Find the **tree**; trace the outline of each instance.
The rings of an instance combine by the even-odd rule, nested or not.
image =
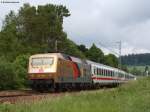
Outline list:
[[[78,49],[76,44],[72,41],[69,39],[65,38],[63,42],[60,42],[58,46],[59,52],[61,52],[74,56],[81,58],[86,58],[84,54],[82,53],[84,52],[82,52]]]
[[[96,46],[94,43],[91,47],[86,53],[87,58],[93,61],[100,63],[104,63],[104,53],[101,51],[102,50],[97,47]]]
[[[105,64],[106,64],[113,67],[118,67],[118,59],[115,55],[111,54],[109,54],[105,56]]]
[[[28,44],[25,46],[31,45],[34,47],[32,48],[37,48],[35,52],[46,52],[51,51],[51,52],[55,50],[54,48],[56,40],[58,41],[62,41],[64,40],[63,23],[63,18],[66,17],[70,16],[69,10],[65,7],[61,5],[60,6],[56,5],[48,4],[44,6],[38,6],[37,10],[33,5],[32,8],[29,4],[25,4],[19,11],[18,22],[18,26],[20,33],[21,34],[25,44]]]
[[[77,45],[78,49],[84,53],[86,53],[88,50],[85,45],[81,44],[82,45]]]
[[[14,12],[12,10],[6,17],[4,22],[3,24],[2,31],[0,33],[0,56],[3,56],[8,60],[12,61],[19,53],[19,52],[23,51],[19,48],[21,48],[21,44],[19,42],[17,33],[16,22],[16,18],[17,18]]]

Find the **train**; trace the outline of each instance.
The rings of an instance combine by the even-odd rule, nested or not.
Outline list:
[[[81,89],[98,88],[102,86],[110,86],[122,84],[127,82],[130,80],[136,80],[136,77],[133,75],[117,68],[112,67],[102,64],[98,63],[85,59],[83,59],[72,56],[62,53],[47,53],[43,54],[37,54],[30,56],[29,61],[28,73],[28,77],[30,84],[31,88],[35,90],[51,90],[55,91],[64,90]]]

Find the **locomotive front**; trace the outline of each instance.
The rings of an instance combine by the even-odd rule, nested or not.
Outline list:
[[[56,75],[57,67],[57,57],[56,55],[48,54],[38,54],[36,55],[32,55],[29,59],[28,77],[28,78],[30,81],[31,87],[34,89],[39,89],[41,86],[41,88],[48,87],[52,86],[53,83]]]

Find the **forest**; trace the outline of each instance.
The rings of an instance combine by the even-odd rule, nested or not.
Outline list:
[[[142,54],[134,54],[126,55],[121,57],[122,59],[123,64],[128,65],[134,65],[135,66],[136,65],[141,66],[150,65],[150,53],[144,53]]]
[[[63,20],[71,15],[69,11],[66,6],[60,5],[49,4],[41,6],[42,5],[40,5],[36,7],[29,4],[25,4],[15,13],[14,11],[10,11],[3,21],[3,23],[2,27],[0,31],[0,90],[9,89],[15,89],[24,88],[28,87],[27,73],[28,69],[28,59],[30,55],[40,53],[61,52],[70,55],[78,57],[84,59],[88,59],[96,62],[105,64],[114,67],[118,67],[118,58],[114,55],[112,54],[104,55],[103,51],[99,48],[93,43],[90,44],[93,44],[89,48],[85,45],[79,45],[69,39],[72,37],[68,37],[66,32],[63,31]],[[56,45],[57,42],[57,47]]]

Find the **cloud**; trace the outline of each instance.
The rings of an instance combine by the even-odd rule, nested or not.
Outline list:
[[[71,0],[73,1],[67,0],[44,0],[46,1],[40,0],[36,1],[32,0],[23,0],[17,5],[6,5],[0,4],[0,10],[4,10],[3,11],[0,17],[0,18],[4,18],[4,15],[8,13],[10,9],[16,10],[26,2],[28,2],[33,5],[43,5],[47,3],[61,4],[65,5],[69,9],[71,13],[70,17],[64,19],[64,31],[67,32],[69,38],[80,44],[86,44],[89,48],[92,43],[96,43],[100,47],[99,42],[103,43],[104,44],[110,48],[111,44],[121,40],[123,44],[122,45],[122,53],[125,54],[131,53],[135,53],[135,48],[137,53],[150,52],[150,44],[149,46],[150,38],[149,39],[150,31],[149,33],[150,25],[150,12],[149,14],[150,6],[150,1],[148,0]]]
[[[95,0],[85,5],[87,6],[78,8],[74,5],[75,9],[73,8],[71,9],[73,13],[71,17],[69,17],[70,21],[67,20],[64,25],[67,31],[70,32],[69,34],[76,42],[81,43],[85,43],[90,46],[91,42],[99,43],[97,42],[108,43],[116,43],[114,42],[121,40],[123,44],[124,43],[128,43],[128,45],[126,44],[122,47],[123,51],[123,54],[131,53],[135,53],[134,52],[133,48],[140,49],[135,52],[137,53],[150,52],[150,47],[149,43],[150,39],[147,37],[150,35],[149,30],[150,25],[149,23],[150,19],[150,15],[149,11],[150,9],[149,4],[150,6],[150,1],[144,0]],[[109,46],[107,43],[106,46],[108,45]]]

